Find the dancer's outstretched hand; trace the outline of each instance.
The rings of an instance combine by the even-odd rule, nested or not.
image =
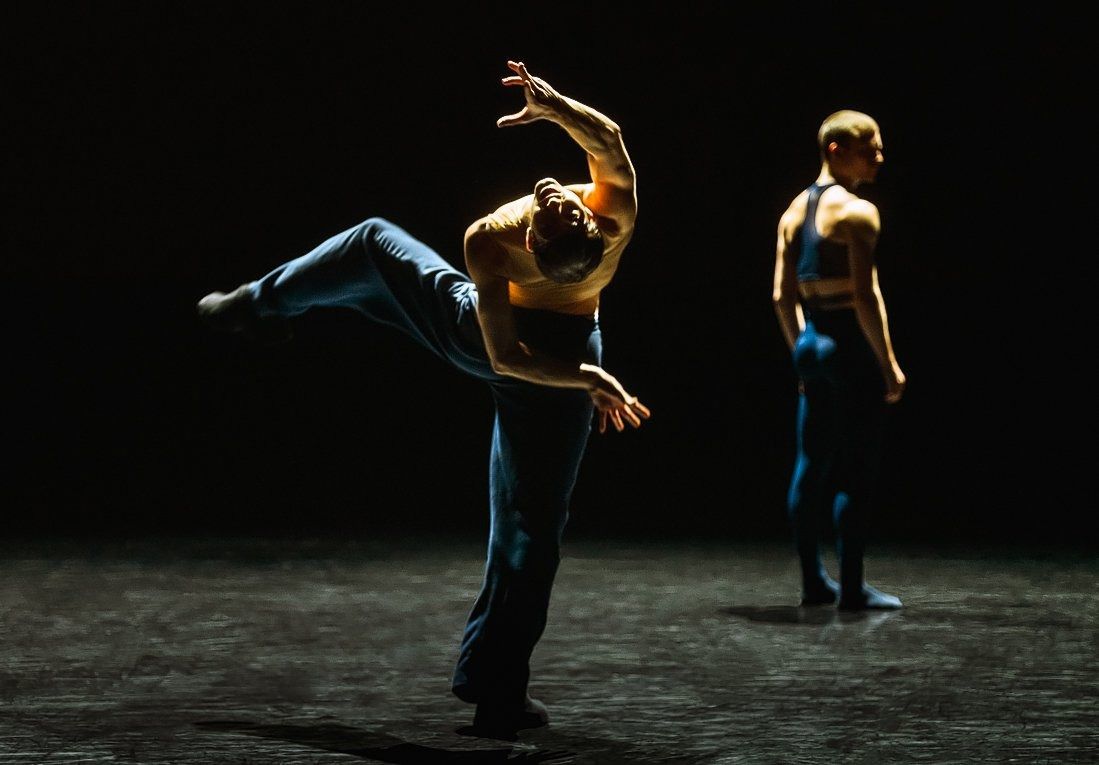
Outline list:
[[[606,433],[608,421],[620,432],[624,430],[627,422],[634,428],[640,427],[643,420],[648,420],[652,411],[636,397],[628,394],[617,379],[598,366],[583,364],[581,368],[593,374],[597,384],[588,392],[599,414],[598,433]]]
[[[557,103],[561,97],[547,82],[530,74],[523,62],[508,61],[507,66],[517,74],[502,79],[503,86],[523,86],[526,100],[526,106],[518,112],[500,117],[497,121],[497,126],[502,127],[523,124],[547,117],[555,112]]]

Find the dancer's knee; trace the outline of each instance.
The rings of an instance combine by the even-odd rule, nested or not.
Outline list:
[[[836,494],[833,504],[833,521],[838,531],[842,534],[849,534],[860,533],[864,531],[867,523],[865,501],[863,497],[845,491],[841,491]]]
[[[556,538],[533,538],[526,534],[519,534],[508,540],[500,539],[495,541],[493,550],[497,565],[506,569],[512,576],[533,581],[552,581],[556,573],[560,560],[560,549]]]
[[[364,239],[368,241],[372,240],[379,234],[394,227],[394,224],[384,218],[378,216],[374,216],[366,219],[357,226],[358,232]]]

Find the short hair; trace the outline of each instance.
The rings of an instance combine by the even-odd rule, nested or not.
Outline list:
[[[567,231],[549,240],[542,239],[535,235],[532,247],[538,269],[548,278],[557,283],[577,283],[582,281],[594,271],[602,262],[604,251],[603,235],[593,221],[587,224]]]
[[[822,159],[827,159],[827,147],[833,141],[845,147],[849,146],[852,140],[862,140],[871,138],[879,129],[877,122],[870,116],[860,111],[846,109],[837,111],[826,117],[819,128],[817,140]]]

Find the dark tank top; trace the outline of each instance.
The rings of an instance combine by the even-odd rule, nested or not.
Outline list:
[[[847,246],[822,238],[816,226],[815,221],[819,198],[824,190],[836,184],[832,183],[821,185],[815,183],[808,188],[809,194],[804,222],[795,236],[792,244],[800,249],[797,264],[797,277],[799,282],[831,278],[845,278],[850,276]]]

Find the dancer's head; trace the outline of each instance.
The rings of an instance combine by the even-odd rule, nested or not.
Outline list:
[[[534,255],[539,269],[547,278],[560,283],[577,283],[587,277],[602,261],[604,245],[602,235],[592,211],[585,206],[578,195],[552,178],[544,178],[535,184],[526,241],[527,247]]]
[[[840,110],[828,116],[822,123],[818,132],[818,145],[822,161],[836,178],[854,186],[860,183],[874,181],[884,158],[880,128],[873,118],[862,112],[851,110]]]

